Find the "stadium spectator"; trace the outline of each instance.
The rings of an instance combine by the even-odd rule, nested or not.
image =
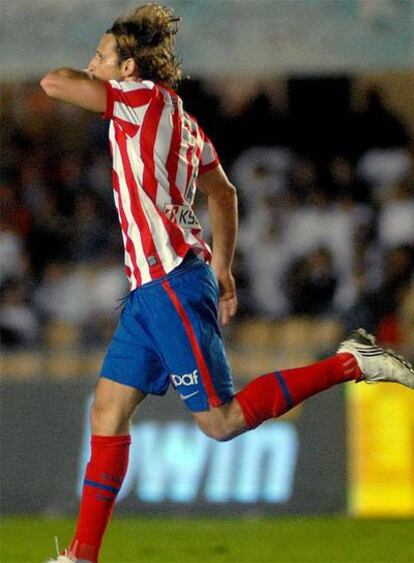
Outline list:
[[[88,288],[88,272],[80,267],[75,268],[70,263],[62,261],[52,261],[48,260],[43,275],[42,283],[34,290],[33,301],[39,316],[45,321],[58,321],[76,326],[86,322],[90,316],[90,304]]]
[[[100,198],[100,200],[104,203],[108,210],[113,208],[113,197],[111,187],[111,171],[106,153],[101,153],[97,152],[97,153],[90,155],[89,164],[86,169],[86,177],[87,183],[91,191]]]
[[[1,345],[8,349],[33,346],[38,342],[39,332],[39,323],[33,308],[28,306],[26,300],[24,293],[24,284],[23,279],[11,278],[1,284],[0,293],[0,339]]]
[[[272,194],[270,189],[262,189],[262,195],[256,194],[255,199],[241,225],[239,240],[239,247],[245,259],[245,265],[247,277],[251,281],[249,294],[251,299],[250,308],[253,314],[266,318],[281,318],[287,314],[288,308],[282,281],[288,262],[288,250],[285,239],[286,203],[284,196],[277,195],[276,191]],[[259,246],[261,252],[256,252]]]
[[[96,261],[100,259],[108,247],[108,231],[105,227],[105,222],[102,215],[102,202],[92,193],[85,190],[75,195],[73,215],[71,219],[71,230],[68,241],[70,256],[73,261],[82,263]]]
[[[286,193],[286,188],[287,178],[293,159],[291,151],[287,148],[279,147],[254,146],[242,152],[234,162],[231,173],[232,178],[239,187],[239,196],[241,199],[241,219],[249,220],[249,216],[256,215],[255,205],[261,201],[263,197]]]
[[[350,160],[342,155],[333,158],[329,167],[329,192],[331,197],[337,200],[343,200],[371,204],[371,196],[369,184],[361,179],[357,178],[355,169]]]
[[[399,324],[398,315],[413,279],[414,265],[414,247],[409,245],[401,245],[391,249],[382,256],[380,268],[375,267],[377,283],[373,284],[367,277],[364,272],[355,272],[355,292],[352,305],[344,308],[344,324],[349,329],[356,328],[362,321],[371,330],[377,332],[380,341],[388,343],[398,343],[403,341],[403,334],[398,328]]]
[[[395,148],[404,148],[409,145],[410,139],[406,129],[400,118],[393,113],[393,112],[387,105],[382,94],[375,88],[369,88],[366,93],[366,101],[365,108],[358,114],[358,129],[355,133],[358,141],[362,147],[362,152],[372,148],[384,149]]]
[[[10,278],[21,277],[26,273],[28,264],[27,257],[24,247],[24,238],[11,229],[9,222],[1,214],[0,219],[0,284]]]
[[[380,204],[388,198],[394,186],[403,181],[411,174],[412,176],[413,164],[412,156],[408,148],[396,148],[384,149],[372,148],[363,153],[357,164],[357,175],[370,186],[373,201]]]
[[[22,199],[16,183],[10,183],[6,180],[2,185],[1,194],[2,198],[1,205],[1,215],[3,223],[3,228],[6,228],[11,231],[22,237],[26,236],[30,230],[32,222],[32,217]]]
[[[414,190],[406,183],[403,182],[396,185],[387,201],[384,202],[379,213],[378,222],[378,233],[381,244],[386,248],[403,244],[414,245]]]
[[[319,186],[317,169],[316,164],[314,161],[308,158],[300,158],[295,162],[288,178],[287,191],[293,202],[297,205],[303,205],[307,200],[310,194],[317,190]]]
[[[355,265],[356,255],[354,243],[358,231],[372,224],[375,216],[372,209],[365,204],[357,203],[350,197],[343,196],[330,206],[329,211],[329,216],[327,220],[328,228],[325,239],[327,248],[329,248],[333,258],[335,269],[340,275],[341,283],[345,282],[349,273],[354,269]]]
[[[295,258],[300,257],[320,247],[327,246],[330,233],[328,228],[330,224],[331,212],[331,204],[327,196],[327,192],[317,186],[309,185],[300,197],[296,196],[296,204],[292,207],[287,221],[285,237],[291,255]]]
[[[333,310],[333,300],[337,283],[337,279],[333,267],[332,257],[326,248],[319,248],[302,258],[293,262],[288,270],[286,278],[286,292],[289,304],[289,310],[293,315],[318,316],[332,314]]]
[[[44,270],[48,265],[54,261],[69,258],[68,240],[70,223],[58,210],[58,195],[50,188],[46,188],[43,193],[44,197],[43,203],[41,207],[37,212],[33,226],[27,238],[27,246],[31,262],[32,272],[37,279],[41,278]]]
[[[381,342],[390,343],[397,343],[402,341],[404,337],[399,331],[398,318],[398,314],[406,294],[409,290],[413,279],[414,269],[414,246],[408,245],[403,245],[392,248],[385,256],[384,260],[383,277],[382,284],[372,296],[371,301],[372,313],[376,321],[378,337]]]
[[[251,281],[250,288],[250,307],[254,315],[269,319],[279,319],[285,317],[289,311],[288,303],[283,285],[283,278],[289,261],[287,247],[282,237],[282,229],[277,218],[276,208],[270,206],[266,209],[274,213],[273,220],[264,223],[267,227],[263,229],[257,228],[249,231],[250,240],[248,246],[245,241],[240,245],[244,250],[246,273]],[[255,244],[253,244],[253,232],[256,232]],[[274,199],[266,198],[268,202]],[[260,247],[260,252],[256,251]]]

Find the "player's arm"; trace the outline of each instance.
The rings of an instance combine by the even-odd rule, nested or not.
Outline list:
[[[91,111],[98,112],[104,112],[106,108],[106,93],[105,82],[95,78],[91,78],[86,71],[79,71],[67,68],[62,68],[47,73],[42,79],[40,84],[47,95],[55,99],[72,104]]]
[[[197,187],[208,196],[208,206],[212,232],[213,246],[212,260],[211,265],[215,272],[219,282],[221,291],[220,300],[220,318],[222,323],[226,325],[237,309],[237,299],[235,282],[232,273],[232,265],[234,254],[238,227],[237,206],[237,196],[235,187],[229,181],[221,165],[211,170],[206,172],[199,176],[197,182]]]

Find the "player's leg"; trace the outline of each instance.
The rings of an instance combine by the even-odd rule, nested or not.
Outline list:
[[[231,439],[245,432],[250,429],[246,421],[245,416],[239,402],[233,397],[229,402],[218,407],[213,407],[206,411],[194,412],[192,414],[195,421],[204,434],[215,440],[223,442]]]
[[[217,408],[211,408],[208,412],[193,413],[196,422],[207,435],[219,441],[226,441],[246,431],[254,428],[266,420],[280,416],[307,398],[331,387],[336,384],[351,380],[356,380],[362,375],[355,358],[350,354],[338,354],[331,358],[303,367],[277,371],[262,375],[254,379],[238,392],[230,402]]]
[[[103,364],[101,377],[97,386],[91,412],[91,457],[86,469],[77,529],[69,548],[59,561],[86,561],[95,563],[98,559],[101,543],[113,509],[117,494],[121,487],[127,470],[130,444],[130,424],[133,413],[148,393],[162,394],[166,391],[169,381],[165,367],[156,352],[139,319],[139,289],[131,293],[122,312],[120,322],[110,345]]]
[[[129,430],[132,416],[137,406],[145,398],[145,394],[135,388],[115,382],[105,378],[100,378],[96,390],[93,404],[91,410],[91,456],[86,469],[78,520],[75,534],[69,548],[69,554],[73,558],[94,562],[97,560],[103,536],[109,521],[117,495],[122,485],[128,467],[129,449],[131,440]]]
[[[385,351],[376,344],[375,339],[360,328],[348,339],[342,343],[336,356],[309,366],[275,372],[258,377],[245,386],[229,403],[205,412],[193,413],[194,418],[202,430],[212,438],[222,441],[230,439],[245,431],[256,427],[267,419],[280,416],[307,398],[336,384],[351,380],[364,381],[368,383],[381,382],[395,382],[414,390],[414,369],[412,365],[391,351]]]
[[[131,420],[136,408],[145,398],[146,394],[136,388],[113,381],[102,376],[98,382],[95,392],[90,414],[91,431],[93,436],[116,436],[129,434]]]

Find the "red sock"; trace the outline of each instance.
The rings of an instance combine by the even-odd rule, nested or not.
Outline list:
[[[258,377],[246,385],[236,396],[244,415],[247,425],[251,428],[255,428],[267,419],[280,416],[307,398],[336,384],[359,378],[361,373],[356,360],[352,354],[342,353],[333,357],[305,367],[283,370],[279,372],[275,372]]]
[[[121,436],[97,436],[93,435],[91,441],[91,458],[87,466],[84,483],[76,534],[69,548],[70,553],[80,559],[97,562],[100,547],[104,533],[110,518],[117,494],[120,489],[127,470],[130,444],[131,440],[129,435]]]

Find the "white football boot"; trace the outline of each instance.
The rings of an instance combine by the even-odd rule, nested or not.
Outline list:
[[[64,553],[57,556],[57,559],[49,559],[44,563],[90,563],[90,561],[84,560],[80,560],[75,558],[71,558],[68,553],[66,549]]]
[[[55,537],[55,541],[57,554],[57,558],[55,559],[49,559],[44,563],[91,563],[90,561],[77,559],[77,558],[70,555],[68,550],[64,550],[64,551],[61,555],[60,553],[59,546],[57,537]]]
[[[74,563],[75,560],[66,556],[67,555],[58,555],[57,559],[50,559],[45,563]]]
[[[366,383],[389,382],[398,383],[414,390],[414,369],[413,365],[400,356],[396,354],[391,350],[385,350],[378,346],[374,336],[367,333],[364,329],[360,328],[352,333],[350,337],[341,343],[337,353],[350,353],[355,357],[363,375],[359,381],[365,381]]]

